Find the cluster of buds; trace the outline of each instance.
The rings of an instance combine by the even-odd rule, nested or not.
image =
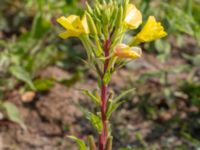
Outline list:
[[[88,53],[89,57],[94,57],[94,59],[98,58],[102,58],[104,54],[103,51],[103,46],[99,41],[104,41],[109,39],[111,47],[110,48],[110,55],[115,56],[121,58],[126,58],[135,59],[141,56],[141,51],[134,51],[136,48],[137,50],[140,48],[132,47],[130,46],[136,46],[141,43],[154,41],[155,40],[166,36],[167,34],[162,26],[160,22],[157,22],[154,16],[149,16],[148,20],[140,32],[129,41],[129,45],[122,43],[123,37],[127,30],[133,30],[138,28],[142,23],[142,16],[141,12],[137,9],[135,5],[131,4],[126,0],[123,5],[119,4],[113,0],[109,0],[109,2],[95,0],[94,4],[94,8],[91,8],[87,3],[87,9],[82,17],[74,15],[67,16],[67,18],[63,16],[57,19],[57,22],[67,30],[59,34],[60,38],[66,39],[70,37],[76,37],[80,38],[84,45]]]
[[[129,0],[124,0],[121,4],[115,0],[94,0],[93,4],[89,5],[86,1],[86,9],[82,17],[75,15],[71,15],[67,17],[63,16],[57,19],[57,22],[66,29],[66,30],[58,35],[63,39],[66,39],[72,37],[76,37],[80,39],[83,44],[87,53],[89,63],[95,68],[100,81],[99,87],[101,90],[101,96],[96,97],[90,93],[90,96],[96,100],[102,114],[99,117],[101,121],[101,128],[97,131],[99,131],[99,150],[110,150],[111,148],[106,147],[111,147],[109,141],[110,141],[111,133],[109,126],[108,116],[107,115],[111,104],[109,96],[108,85],[112,74],[116,70],[124,65],[131,60],[139,59],[142,55],[142,51],[140,47],[138,47],[139,44],[152,41],[166,36],[167,34],[162,26],[160,22],[157,22],[154,16],[150,16],[139,33],[134,36],[128,41],[124,42],[124,36],[128,30],[137,30],[142,23],[142,13],[137,9],[135,5],[130,3]],[[93,148],[90,150],[95,150],[95,144],[93,144]]]

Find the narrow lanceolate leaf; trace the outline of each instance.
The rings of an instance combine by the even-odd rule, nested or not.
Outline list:
[[[128,100],[123,100],[119,102],[115,102],[111,100],[110,102],[109,100],[109,104],[106,114],[107,119],[109,119],[114,111],[118,108],[125,102]]]
[[[9,120],[10,120],[18,124],[25,130],[26,130],[26,128],[25,124],[24,124],[19,111],[18,112],[18,108],[13,104],[8,102],[4,102],[6,103],[3,103],[3,106],[7,114]]]
[[[130,89],[128,90],[123,92],[118,96],[114,99],[112,100],[111,98],[108,103],[108,107],[106,113],[107,119],[109,119],[113,112],[118,108],[125,102],[128,100],[124,100],[120,101],[123,97],[130,93],[134,92],[134,89]]]
[[[100,101],[98,97],[93,94],[93,93],[88,90],[83,90],[83,93],[89,97],[90,97],[93,102],[97,105],[101,104],[100,103]]]
[[[124,19],[127,12],[129,1],[130,0],[125,0],[124,3],[124,12],[123,17]]]
[[[119,9],[117,18],[116,22],[117,20],[116,24],[116,27],[120,27],[122,23],[123,19],[123,8],[122,5]]]
[[[97,31],[96,26],[93,19],[89,13],[86,13],[88,21],[89,27],[90,32],[95,35],[97,35]]]
[[[73,136],[69,136],[67,137],[71,139],[71,140],[75,141],[79,149],[80,150],[88,150],[88,149],[84,141],[80,139],[76,138],[78,137]]]
[[[32,90],[35,90],[34,84],[33,84],[29,73],[25,70],[23,70],[25,69],[19,66],[12,66],[11,68],[10,66],[10,71],[12,75],[16,77],[18,79],[28,84]]]
[[[110,72],[106,72],[103,78],[103,80],[104,84],[108,84],[111,78],[111,76]]]
[[[101,132],[102,130],[102,125],[101,120],[99,116],[94,114],[90,112],[87,113],[87,118],[91,123],[94,127],[95,128],[96,128],[98,132]]]
[[[130,89],[123,92],[112,101],[118,102],[116,101],[118,101],[125,96],[130,93],[133,93],[135,89],[133,88],[134,89]]]
[[[87,1],[86,3],[86,7],[88,12],[91,14],[93,13],[93,11],[89,4],[88,3]]]
[[[113,29],[113,27],[114,27],[117,20],[116,20],[118,16],[116,15],[118,15],[118,11],[119,11],[117,6],[115,6],[111,17],[113,21],[111,23],[111,29]]]

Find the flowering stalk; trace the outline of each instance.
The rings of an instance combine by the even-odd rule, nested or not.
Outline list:
[[[63,26],[66,30],[58,35],[64,39],[71,37],[76,37],[80,39],[84,46],[88,57],[88,61],[91,67],[95,69],[98,77],[99,83],[100,94],[96,91],[83,90],[83,93],[89,96],[99,110],[98,112],[92,112],[88,111],[86,114],[87,118],[95,128],[99,134],[98,145],[95,142],[93,137],[89,136],[88,140],[89,146],[89,150],[99,150],[112,150],[112,141],[111,126],[109,119],[113,112],[125,101],[121,101],[122,96],[133,91],[129,90],[114,98],[109,91],[108,87],[112,74],[119,68],[123,66],[128,62],[139,58],[142,56],[142,51],[140,47],[137,47],[139,43],[150,42],[168,35],[167,34],[159,21],[158,23],[153,16],[150,16],[144,27],[138,34],[134,36],[127,43],[122,43],[125,34],[127,30],[136,30],[142,22],[142,15],[135,5],[129,3],[129,0],[124,0],[122,4],[113,0],[94,0],[93,9],[90,5],[86,3],[87,9],[82,17],[73,15],[67,17],[61,17],[57,19],[58,23]],[[70,135],[69,138],[77,142],[80,150],[88,150],[88,148],[84,141]]]
[[[110,44],[110,40],[106,40],[104,43],[104,54],[106,59],[104,65],[104,72],[102,77],[101,80],[102,85],[101,90],[101,103],[100,110],[101,108],[101,113],[102,119],[101,117],[103,127],[102,131],[99,136],[99,150],[104,150],[105,147],[107,142],[106,143],[108,134],[107,123],[106,115],[107,103],[107,97],[108,89],[108,85],[104,83],[103,78],[108,68],[108,63],[109,65],[110,58],[108,58],[109,56]]]

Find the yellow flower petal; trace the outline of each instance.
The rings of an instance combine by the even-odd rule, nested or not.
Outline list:
[[[128,6],[126,15],[125,19],[125,23],[128,27],[129,28],[134,29],[138,28],[138,27],[142,22],[142,15],[140,11],[134,6],[136,5],[130,4]]]
[[[114,50],[114,55],[120,58],[135,59],[140,58],[142,54],[142,52],[140,48],[138,47],[130,47],[127,45],[123,44],[119,44],[119,46],[118,44]]]
[[[58,17],[57,22],[61,25],[66,29],[71,30],[73,30],[74,29],[72,25],[68,20],[66,17],[63,16],[59,18]]]
[[[79,37],[80,35],[80,33],[70,31],[66,31],[61,33],[60,32],[59,37],[63,38],[61,39],[66,39],[70,37]]]
[[[135,38],[134,36],[135,41],[138,41],[135,43],[148,42],[161,38],[166,36],[167,34],[164,30],[164,29],[160,22],[156,22],[156,20],[154,16],[150,16],[147,21],[147,22],[143,28],[136,36]]]
[[[57,19],[57,22],[64,27],[67,31],[60,33],[59,36],[64,39],[68,38],[69,37],[78,37],[82,34],[88,34],[89,32],[89,30],[86,17],[85,14],[82,19],[82,21],[79,16],[73,15],[71,15],[67,17],[67,18],[63,16]]]
[[[65,19],[69,20],[67,21],[71,23],[75,31],[76,30],[84,31],[84,29],[82,25],[82,23],[79,16],[73,15],[70,16]]]
[[[84,15],[81,21],[83,27],[86,34],[87,33],[88,34],[89,33],[89,29],[86,15],[84,13]]]

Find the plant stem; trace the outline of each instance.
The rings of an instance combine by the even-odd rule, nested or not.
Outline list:
[[[103,75],[101,80],[102,84],[101,91],[101,107],[100,105],[101,113],[102,124],[103,128],[102,131],[99,136],[99,150],[105,150],[105,145],[106,147],[108,133],[107,124],[106,114],[107,104],[107,99],[108,85],[107,85],[103,82],[103,78],[108,68],[108,66],[110,59],[108,58],[109,54],[110,44],[110,40],[106,40],[104,43],[104,54],[106,59],[104,65],[104,70]]]

